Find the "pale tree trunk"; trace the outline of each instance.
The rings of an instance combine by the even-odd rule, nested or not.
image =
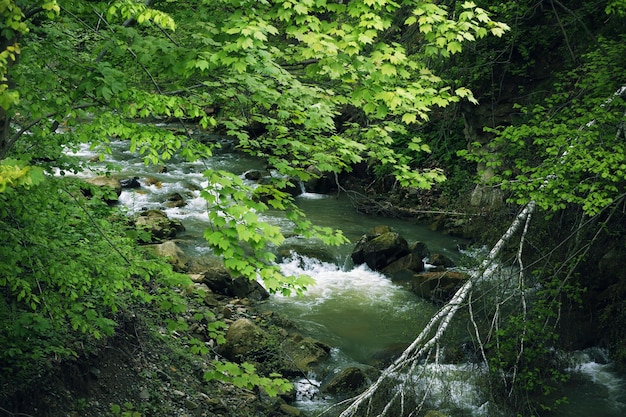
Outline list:
[[[341,413],[340,417],[353,417],[361,407],[369,403],[382,385],[387,379],[392,378],[407,368],[414,370],[418,360],[424,357],[441,339],[458,309],[465,304],[474,284],[481,278],[489,278],[496,269],[496,260],[506,242],[519,230],[521,225],[525,223],[524,232],[528,231],[528,222],[535,208],[535,203],[531,200],[515,218],[508,229],[493,247],[478,269],[472,272],[469,278],[459,290],[453,295],[452,299],[437,312],[418,336],[396,361],[384,370],[378,379],[362,393],[352,399],[349,407]],[[401,388],[389,402],[382,414],[377,415],[381,417],[385,416],[392,402],[401,394]]]

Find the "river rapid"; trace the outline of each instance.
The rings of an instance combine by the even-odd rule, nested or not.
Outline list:
[[[260,308],[279,312],[296,322],[302,332],[332,346],[331,358],[320,371],[295,382],[298,389],[297,406],[314,416],[327,409],[338,399],[319,395],[317,384],[348,366],[380,366],[393,355],[401,352],[419,333],[436,309],[433,304],[420,298],[364,265],[353,266],[349,256],[355,242],[372,227],[383,224],[398,232],[410,242],[419,241],[425,242],[431,252],[444,254],[461,266],[473,255],[459,250],[464,244],[462,240],[432,231],[426,226],[411,222],[358,214],[344,194],[330,196],[305,193],[297,197],[297,202],[313,223],[342,230],[352,243],[331,249],[332,259],[320,260],[296,254],[285,258],[280,265],[285,274],[306,274],[314,278],[315,282],[302,297],[271,296]],[[130,152],[124,142],[112,142],[113,153],[105,162],[118,164],[120,178],[139,177],[142,188],[123,190],[119,201],[130,214],[149,209],[162,209],[171,218],[179,219],[187,230],[176,237],[187,254],[198,255],[210,252],[202,237],[202,232],[208,224],[206,203],[198,194],[205,181],[201,173],[208,169],[222,169],[241,175],[252,169],[264,170],[263,161],[230,152],[220,153],[208,160],[192,163],[179,160],[168,161],[166,168],[145,165],[139,156]],[[626,380],[615,371],[605,351],[591,348],[585,352],[569,352],[572,378],[567,386],[569,403],[550,415],[560,417],[621,417],[626,415]],[[469,361],[465,363],[427,365],[412,384],[426,399],[427,409],[437,409],[451,416],[486,416],[507,415],[494,408],[480,382],[482,367]],[[451,327],[448,340],[460,345],[469,337],[465,323]],[[163,204],[172,193],[179,193],[187,203],[184,207],[166,208]],[[264,220],[282,227],[288,227],[287,221],[278,213],[266,214]],[[316,246],[318,242],[304,242],[296,236],[287,240],[297,246]],[[85,147],[74,154],[87,159],[92,158],[97,153]],[[148,177],[154,180],[152,185],[147,185],[141,180]],[[96,176],[94,172],[84,172],[81,176]]]

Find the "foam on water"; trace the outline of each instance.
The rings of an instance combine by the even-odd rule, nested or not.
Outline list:
[[[572,364],[568,370],[572,377],[570,384],[570,389],[568,393],[569,404],[565,406],[559,416],[582,416],[585,410],[594,410],[594,416],[616,417],[626,415],[626,379],[616,371],[615,366],[610,362],[608,352],[599,348],[591,348],[580,351],[572,352],[568,355]]]
[[[309,192],[306,192],[306,191],[301,194],[297,196],[297,198],[302,199],[316,200],[317,199],[326,199],[332,197],[329,195],[325,194],[321,194]]]
[[[449,411],[452,416],[461,410],[462,414],[479,417],[493,415],[493,406],[489,403],[480,389],[480,380],[485,374],[485,367],[473,364],[452,364],[430,363],[419,367],[417,372],[411,377],[410,382],[414,388],[417,398],[422,398],[428,407],[444,411]]]
[[[308,288],[304,297],[296,299],[277,296],[277,299],[288,303],[297,302],[309,304],[319,304],[331,298],[340,298],[348,302],[379,303],[386,303],[390,301],[396,291],[400,291],[400,287],[394,284],[385,276],[372,270],[364,264],[348,270],[344,270],[339,266],[332,263],[323,262],[316,259],[298,255],[294,255],[286,260],[280,265],[282,273],[286,275],[308,275],[314,277],[316,283]]]

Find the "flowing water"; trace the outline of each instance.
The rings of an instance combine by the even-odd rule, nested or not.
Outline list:
[[[365,266],[352,266],[349,255],[355,243],[332,249],[333,257],[325,262],[296,254],[283,260],[280,268],[287,274],[306,274],[314,278],[315,282],[302,297],[283,297],[275,294],[264,304],[265,308],[283,313],[297,323],[302,332],[334,347],[324,375],[313,375],[296,382],[299,389],[298,406],[314,414],[330,405],[334,400],[317,396],[317,387],[310,382],[333,374],[350,365],[380,364],[406,347],[421,330],[435,310],[434,306]],[[131,212],[154,208],[162,209],[172,218],[181,219],[187,230],[180,237],[185,244],[185,250],[200,254],[209,251],[201,238],[202,230],[207,226],[206,203],[198,196],[204,180],[201,173],[208,168],[228,170],[239,175],[250,169],[264,169],[263,161],[231,153],[219,154],[204,162],[170,161],[166,170],[144,165],[141,159],[128,151],[124,142],[112,143],[112,161],[120,165],[122,177],[154,178],[155,184],[123,191],[119,201]],[[315,224],[340,229],[353,243],[373,226],[384,224],[403,235],[409,241],[424,241],[432,253],[442,253],[461,264],[464,255],[457,249],[463,242],[455,238],[431,231],[425,226],[406,221],[361,215],[356,212],[345,195],[328,196],[306,193],[297,198],[297,202]],[[570,403],[553,415],[559,417],[593,416],[602,417],[620,417],[626,415],[625,380],[614,371],[604,351],[596,350],[571,353],[571,381],[567,386]],[[493,410],[477,382],[482,372],[481,368],[468,363],[456,365],[431,365],[415,377],[414,386],[428,392],[419,392],[428,396],[431,407],[444,410],[451,416],[483,416],[502,415]],[[164,208],[163,203],[171,193],[179,193],[188,204],[180,208]],[[266,216],[265,220],[284,226],[286,221],[279,214]],[[297,238],[290,238],[287,243],[315,246],[317,242],[302,242]],[[95,153],[85,148],[78,153],[88,159]],[[459,333],[458,342],[462,342],[465,325],[452,331]]]

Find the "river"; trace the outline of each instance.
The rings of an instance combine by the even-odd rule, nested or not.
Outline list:
[[[299,391],[297,406],[314,415],[330,406],[335,399],[316,395],[317,388],[309,383],[338,372],[347,366],[378,364],[392,353],[398,353],[417,336],[434,311],[436,307],[363,265],[353,266],[348,256],[355,243],[332,249],[335,258],[327,262],[296,255],[283,261],[281,267],[286,274],[306,273],[316,280],[303,297],[285,297],[274,294],[262,307],[280,312],[297,322],[302,332],[333,346],[331,358],[322,374],[296,381]],[[154,184],[135,189],[124,189],[119,200],[130,213],[153,208],[163,209],[172,218],[180,219],[187,229],[179,238],[183,241],[186,251],[201,254],[209,250],[200,236],[207,224],[206,203],[198,194],[205,180],[201,173],[207,169],[224,169],[239,175],[251,169],[264,169],[263,161],[228,152],[218,154],[206,161],[192,163],[176,160],[168,162],[166,168],[145,165],[139,156],[129,152],[124,142],[112,142],[113,155],[107,160],[120,166],[120,177],[153,178]],[[572,377],[567,386],[569,403],[550,415],[558,417],[592,416],[597,417],[621,417],[626,414],[626,381],[613,368],[605,352],[598,348],[582,352],[570,352]],[[340,229],[353,243],[373,226],[384,224],[399,232],[409,241],[424,241],[432,253],[440,252],[462,265],[467,255],[458,250],[462,240],[429,230],[426,226],[407,221],[363,215],[356,212],[345,195],[331,196],[306,193],[297,198],[297,203],[315,224]],[[431,408],[442,410],[450,416],[485,416],[502,415],[490,405],[488,393],[482,392],[478,380],[482,371],[479,366],[468,363],[432,365],[423,372],[414,386],[428,386],[428,403]],[[188,204],[179,208],[164,208],[163,203],[172,193],[179,193]],[[452,339],[461,344],[467,332],[465,324],[451,328]],[[265,220],[283,226],[285,221],[280,215],[267,215]],[[76,154],[89,159],[96,154],[85,146]]]

